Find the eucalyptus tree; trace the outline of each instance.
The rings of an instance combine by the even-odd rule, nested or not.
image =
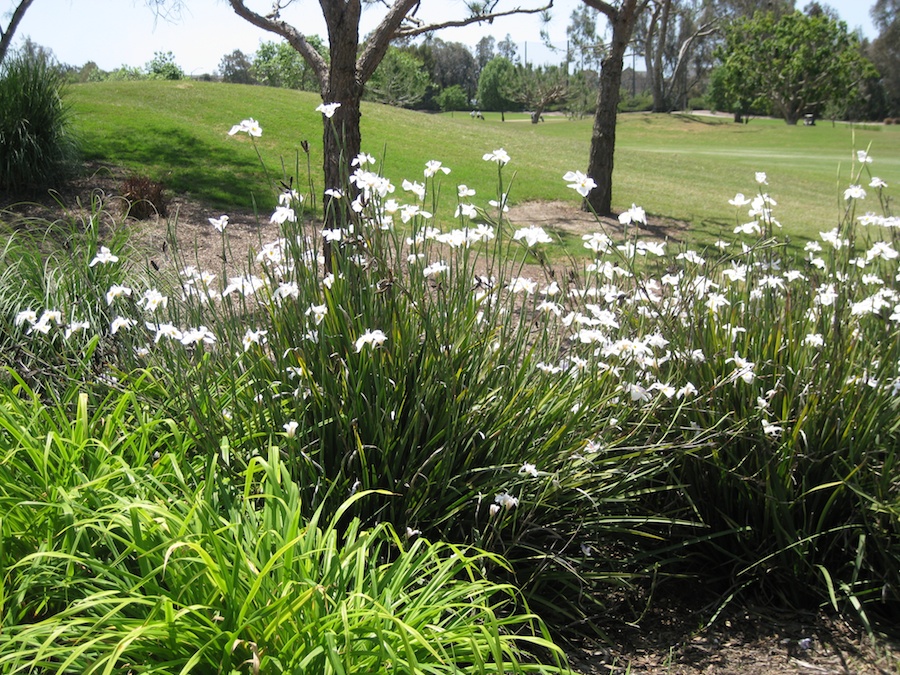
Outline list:
[[[456,85],[460,86],[470,98],[474,96],[477,88],[477,73],[478,69],[475,57],[467,46],[458,42],[447,42],[437,38],[426,41],[430,47],[432,62],[430,75],[431,79],[438,88],[443,89]]]
[[[716,34],[720,24],[713,4],[707,0],[653,0],[640,31],[640,39],[655,112],[667,112],[673,109],[686,98],[691,88],[705,72],[702,61],[695,58],[703,41]]]
[[[873,6],[870,10],[870,15],[876,27],[882,30],[900,20],[900,0],[876,0]]]
[[[347,188],[348,182],[349,159],[361,152],[360,105],[365,85],[385,56],[392,41],[416,36],[447,28],[492,21],[509,15],[541,13],[551,8],[553,0],[535,1],[532,5],[504,9],[500,0],[466,3],[467,14],[451,20],[431,21],[425,12],[439,4],[436,0],[319,0],[318,5],[327,28],[328,54],[324,54],[313,46],[302,26],[308,22],[311,2],[287,0],[230,0],[230,5],[236,14],[257,27],[281,36],[306,60],[316,75],[323,104],[340,104],[323,107],[332,116],[324,121],[324,177],[326,189]],[[364,4],[380,14],[376,27],[361,40],[360,28]],[[307,12],[299,11],[295,14],[297,23],[289,23],[285,16],[300,4]],[[334,192],[325,195],[326,213],[333,213],[341,209],[330,209]]]
[[[674,109],[680,101],[684,101],[693,87],[706,80],[716,63],[715,52],[721,45],[726,28],[734,21],[751,17],[758,12],[768,12],[778,16],[794,11],[795,0],[653,0],[635,30],[634,48],[644,55],[645,67],[652,97],[654,111],[663,112]]]
[[[510,34],[508,32],[506,36],[502,41],[497,43],[497,51],[499,56],[505,58],[514,64],[518,62],[518,47]]]
[[[495,57],[496,39],[492,36],[483,36],[478,42],[475,47],[475,58],[477,69],[476,75],[480,75],[481,71],[487,63]]]
[[[877,0],[870,11],[871,16],[879,34],[869,47],[868,53],[879,72],[886,96],[890,114],[895,115],[900,115],[900,0]]]
[[[253,65],[250,59],[241,50],[237,49],[228,54],[224,55],[220,61],[218,71],[224,82],[239,84],[255,84],[256,80],[253,75],[252,68]]]
[[[776,17],[795,11],[795,0],[709,0],[713,6],[717,15],[726,23],[735,19],[752,17],[757,12],[773,13]]]

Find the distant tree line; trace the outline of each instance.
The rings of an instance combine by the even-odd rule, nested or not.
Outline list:
[[[792,124],[806,114],[835,119],[873,120],[900,114],[900,23],[896,15],[900,0],[879,0],[871,12],[881,35],[871,42],[851,33],[828,5],[811,1],[799,12],[792,0],[644,0],[629,45],[631,61],[623,71],[618,109],[622,111],[669,111],[707,107],[734,113],[736,119],[777,113]],[[445,41],[430,35],[420,42],[404,41],[393,43],[366,87],[365,100],[424,110],[488,110],[500,112],[529,111],[536,123],[547,110],[561,111],[574,118],[592,114],[597,104],[601,64],[609,55],[609,37],[598,26],[599,11],[584,3],[572,12],[567,29],[567,44],[556,65],[540,66],[524,63],[511,36],[484,38],[472,49],[462,43]],[[268,43],[249,57],[238,50],[222,58],[218,72],[224,81],[318,91],[316,80],[303,59],[286,43]],[[804,81],[805,89],[780,90],[778,84],[790,70],[792,81]],[[791,44],[805,44],[804,49],[791,49]],[[758,66],[756,74],[747,70],[750,65]]]
[[[152,79],[171,80],[179,80],[186,77],[184,71],[176,62],[173,52],[156,52],[152,60],[142,67],[123,65],[116,69],[109,71],[103,71],[95,62],[90,61],[80,67],[63,64],[60,65],[69,82],[76,83],[107,81],[122,81]]]
[[[705,107],[733,113],[737,121],[752,116],[778,114],[792,124],[807,114],[834,119],[878,120],[900,115],[900,0],[877,0],[870,13],[880,35],[871,41],[851,33],[827,4],[811,1],[798,11],[793,0],[644,0],[630,43],[620,90],[618,111],[667,111]],[[422,40],[395,40],[366,85],[363,99],[406,108],[436,111],[529,111],[537,123],[549,109],[579,118],[593,113],[597,103],[601,62],[609,55],[609,37],[597,26],[600,13],[586,2],[570,13],[566,50],[559,50],[559,64],[540,67],[522,62],[512,36],[483,38],[473,47],[428,35]],[[222,57],[216,72],[200,78],[317,92],[320,87],[313,69],[287,41],[265,41],[252,55],[236,50]],[[70,82],[185,78],[172,52],[159,52],[143,67],[124,66],[105,72],[92,61],[81,67],[61,66]],[[329,53],[323,39],[314,35],[307,38],[323,54]],[[787,80],[805,83],[788,91],[778,84]],[[23,50],[43,49],[26,39]]]

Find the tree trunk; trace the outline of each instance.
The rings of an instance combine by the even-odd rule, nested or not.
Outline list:
[[[341,107],[336,110],[333,118],[325,120],[323,136],[323,150],[324,189],[340,189],[346,197],[336,198],[330,194],[323,195],[324,215],[324,227],[330,229],[346,228],[353,215],[349,202],[356,196],[349,182],[350,167],[352,160],[361,152],[360,111],[360,102],[361,94],[358,87],[355,97],[344,95],[337,101],[327,98],[327,102],[341,102]],[[327,273],[331,271],[331,243],[323,240],[323,253]],[[335,91],[349,91],[339,89]]]
[[[323,155],[324,189],[339,189],[347,196],[338,200],[329,194],[323,196],[325,218],[324,222],[325,228],[334,229],[347,226],[352,216],[350,202],[355,196],[349,183],[350,163],[361,152],[360,109],[363,87],[357,64],[358,29],[360,8],[358,0],[353,0],[344,6],[328,5],[325,11],[328,28],[330,51],[330,65],[327,78],[321,92],[324,103],[340,103],[333,116],[325,121],[323,135]],[[331,272],[331,248],[329,242],[323,242],[323,251],[326,271]]]
[[[792,126],[797,124],[800,118],[803,107],[793,100],[784,101],[776,100],[774,106],[777,112],[779,112],[787,124]]]
[[[611,216],[613,161],[614,157],[616,122],[625,52],[633,31],[639,9],[637,0],[625,0],[614,15],[608,15],[612,29],[612,38],[608,55],[601,63],[599,90],[592,135],[588,170],[588,174],[597,184],[585,200],[585,208],[603,216]]]
[[[667,48],[671,0],[665,0],[656,7],[651,18],[646,39],[645,52],[645,63],[653,97],[653,112],[670,112],[671,106],[667,95],[663,61],[663,56]]]
[[[601,67],[599,93],[592,134],[588,171],[588,175],[598,184],[589,194],[586,200],[597,214],[606,216],[611,215],[612,186],[617,110],[623,65],[623,56],[616,57],[611,53],[609,57],[603,60]]]
[[[360,113],[361,87],[342,88],[337,84],[336,92],[342,92],[341,98],[333,98],[329,95],[324,96],[326,103],[339,102],[341,106],[330,120],[326,119],[323,134],[324,156],[323,160],[324,178],[324,189],[336,188],[346,192],[349,186],[350,163],[361,151]]]

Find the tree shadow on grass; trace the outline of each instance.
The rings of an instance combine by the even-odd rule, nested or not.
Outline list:
[[[105,161],[110,156],[126,158],[129,166],[140,167],[173,192],[189,195],[216,207],[240,206],[270,208],[275,202],[275,186],[267,187],[264,171],[257,157],[247,158],[217,144],[204,141],[183,128],[162,124],[142,127],[141,131],[122,129],[113,137],[105,137],[98,144],[101,149],[86,154],[89,160]],[[273,181],[282,177],[280,167],[278,173],[272,175]]]

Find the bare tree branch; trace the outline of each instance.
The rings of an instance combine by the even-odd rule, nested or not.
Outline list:
[[[582,0],[584,4],[604,14],[612,21],[620,9],[608,3],[601,0]]]
[[[13,12],[9,23],[5,31],[0,28],[0,62],[2,62],[10,45],[15,32],[25,13],[34,0],[21,0]]]
[[[371,36],[357,62],[357,70],[362,81],[367,81],[383,58],[392,39],[396,38],[401,25],[411,11],[419,5],[419,0],[397,0],[391,7]]]
[[[268,16],[260,15],[247,8],[243,0],[228,0],[235,13],[250,23],[258,27],[282,36],[296,49],[312,68],[320,85],[320,89],[323,93],[326,89],[328,78],[328,65],[323,56],[306,40],[305,36],[289,24],[278,18],[280,9],[286,6],[276,1],[272,13]]]
[[[495,19],[520,14],[535,14],[545,12],[552,8],[554,0],[548,0],[546,5],[535,8],[516,8],[500,12],[478,13],[464,19],[432,24],[424,24],[409,28],[400,28],[393,37],[411,37],[447,28],[468,26],[474,23],[491,22]]]

